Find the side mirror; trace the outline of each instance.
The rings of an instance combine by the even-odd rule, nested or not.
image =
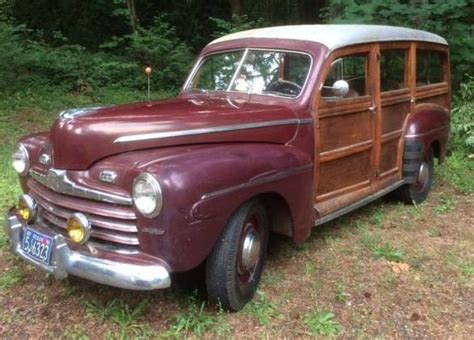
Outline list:
[[[347,81],[343,80],[338,80],[336,81],[335,81],[332,87],[333,94],[338,97],[343,97],[347,95],[349,91],[349,85]]]

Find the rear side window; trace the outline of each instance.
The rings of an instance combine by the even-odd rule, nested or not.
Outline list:
[[[443,64],[444,54],[440,52],[428,50],[417,50],[417,61],[416,65],[417,73],[417,86],[429,85],[430,84],[443,82]]]
[[[381,91],[388,91],[406,88],[406,62],[407,50],[403,49],[395,49],[391,50],[382,50],[381,53],[380,65],[381,83]]]

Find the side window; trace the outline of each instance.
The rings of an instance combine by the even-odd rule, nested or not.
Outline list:
[[[440,52],[428,50],[423,50],[419,49],[417,52],[417,61],[416,66],[417,74],[417,78],[416,82],[417,86],[421,86],[435,83],[439,83],[444,81],[443,70],[443,64],[444,54]]]
[[[382,92],[406,88],[407,87],[406,74],[405,70],[406,62],[407,50],[403,49],[395,49],[391,50],[381,50],[380,66],[381,86],[381,90]]]
[[[368,95],[367,69],[368,67],[368,57],[365,55],[355,55],[340,58],[333,61],[330,72],[328,74],[321,90],[322,97],[327,100],[337,100]]]

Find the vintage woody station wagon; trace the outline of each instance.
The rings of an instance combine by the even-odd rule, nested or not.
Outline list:
[[[426,198],[432,183],[434,157],[442,161],[446,154],[450,117],[450,80],[448,45],[443,38],[427,32],[397,27],[358,25],[312,25],[265,28],[232,34],[213,41],[204,48],[177,98],[170,100],[117,106],[68,110],[61,113],[49,132],[26,136],[18,144],[12,160],[23,190],[18,206],[7,213],[5,227],[13,252],[29,262],[61,279],[70,274],[112,286],[140,290],[149,290],[170,287],[170,273],[185,272],[205,263],[207,288],[211,300],[219,300],[226,309],[239,310],[253,297],[262,272],[269,232],[287,235],[298,243],[309,237],[311,229],[393,191],[405,202],[420,203]]]

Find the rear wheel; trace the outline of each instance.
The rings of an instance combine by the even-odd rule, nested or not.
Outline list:
[[[406,184],[400,188],[396,192],[398,199],[407,204],[419,204],[423,202],[427,197],[431,189],[433,179],[434,169],[434,156],[433,149],[431,148],[425,155],[419,166],[418,171],[417,179],[415,183],[410,184]]]
[[[251,200],[244,204],[229,220],[220,239],[216,244],[206,263],[206,282],[208,294],[211,300],[220,303],[224,309],[235,311],[242,309],[254,296],[262,273],[268,241],[268,219],[263,205],[257,200]]]

